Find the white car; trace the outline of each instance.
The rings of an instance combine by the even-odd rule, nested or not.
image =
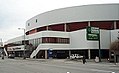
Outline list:
[[[72,54],[70,57],[70,59],[80,59],[84,57],[78,54]]]
[[[75,55],[73,53],[70,57],[70,59],[75,59]]]

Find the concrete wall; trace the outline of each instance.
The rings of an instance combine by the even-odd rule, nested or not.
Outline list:
[[[55,24],[66,23],[75,22],[90,21],[98,21],[113,20],[119,20],[119,4],[101,4],[97,5],[91,5],[79,6],[64,8],[54,10],[43,13],[36,16],[30,19],[26,22],[26,31],[36,28],[49,25]],[[30,23],[30,26],[28,26],[28,23]],[[37,18],[37,22],[36,24],[36,20]]]
[[[28,35],[28,37],[26,38],[30,39],[34,39],[44,37],[56,37],[69,38],[69,32],[65,32],[55,31],[40,31],[42,32],[38,32],[33,34]]]
[[[18,36],[20,37],[13,38],[5,42],[5,44],[10,43],[12,43],[18,41],[24,40],[24,37],[22,36]],[[27,38],[26,37],[26,39],[27,39]]]
[[[110,30],[101,30],[100,33],[100,39],[101,45],[101,49],[109,49],[110,45],[111,38],[110,34],[111,36]]]
[[[111,42],[115,42],[113,41],[118,40],[117,37],[119,37],[119,32],[118,34],[119,30],[119,29],[115,30],[111,30]]]
[[[81,30],[75,31],[70,33],[71,42],[70,47],[73,49],[98,49],[99,48],[99,44],[98,46],[99,42],[97,41],[87,41],[86,36],[86,29]],[[110,41],[110,34],[109,30],[101,30],[100,33],[101,47],[101,49],[109,49]]]
[[[63,49],[97,49],[99,48],[98,41],[87,41],[86,36],[86,29],[84,29],[80,30],[71,32],[67,32],[51,31],[44,31],[33,34],[26,36],[27,39],[33,39],[43,37],[59,37],[66,38],[70,38],[70,44],[51,44],[53,43],[49,44],[50,43],[46,44],[41,44],[41,48],[44,49],[42,48],[47,49],[49,48],[60,49],[58,48]],[[113,31],[107,30],[101,30],[100,32],[101,48],[102,49],[109,49],[110,43],[110,42],[115,40],[116,38],[117,40],[117,31],[119,30],[111,30]],[[20,36],[22,37],[18,37],[10,40],[6,43],[11,43],[16,41],[20,41],[23,40],[23,36]]]
[[[75,32],[70,32],[70,40],[71,44],[70,42],[70,47],[73,49],[79,49],[79,48],[83,49],[87,49],[87,45],[86,34],[86,30],[84,28],[83,30],[73,31]]]
[[[64,8],[54,10],[43,13],[36,16],[30,19],[26,22],[26,31],[36,28],[40,27],[45,26],[56,24],[63,23],[78,22],[87,21],[100,21],[115,20],[119,20],[119,4],[100,4],[98,5],[93,5],[79,6]],[[71,32],[67,32],[51,31],[45,31],[39,32],[26,36],[26,39],[31,39],[43,37],[58,37],[69,38],[70,36],[70,48],[73,49],[87,49],[85,48],[94,49],[98,49],[98,41],[87,41],[86,38],[86,30],[84,29],[82,30],[80,30]],[[104,49],[108,49],[110,44],[110,42],[112,42],[117,39],[118,34],[117,31],[119,31],[119,30],[111,30],[113,31],[107,30],[101,30],[101,48]],[[23,40],[23,36],[20,36],[7,41],[6,43],[10,43]],[[28,23],[30,23],[29,27],[28,24]],[[36,24],[36,20],[37,18],[37,22]]]

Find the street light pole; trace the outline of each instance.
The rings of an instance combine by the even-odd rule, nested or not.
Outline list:
[[[24,39],[23,37],[24,41],[23,42],[24,46],[23,55],[23,59],[26,59],[25,54],[25,28],[18,28],[19,30],[23,30],[24,32],[24,37],[23,35]]]
[[[100,40],[100,28],[99,31],[99,43],[98,41],[99,45],[99,62],[101,62],[101,51]]]

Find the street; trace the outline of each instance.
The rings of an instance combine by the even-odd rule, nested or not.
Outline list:
[[[29,60],[13,59],[3,59],[5,60],[0,59],[0,73],[119,73],[119,65],[115,65],[111,63],[101,63],[87,62],[86,64],[82,64],[82,62],[67,61],[65,60]]]

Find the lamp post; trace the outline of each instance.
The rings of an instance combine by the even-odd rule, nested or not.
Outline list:
[[[100,43],[101,45],[100,40],[100,28],[99,30],[99,62],[101,62],[101,46]]]
[[[1,37],[0,42],[0,46],[3,46],[2,39]]]
[[[25,54],[25,28],[18,28],[19,30],[23,30],[24,32],[24,39],[23,37],[24,41],[23,43],[24,45],[23,55],[23,59],[26,59]]]

